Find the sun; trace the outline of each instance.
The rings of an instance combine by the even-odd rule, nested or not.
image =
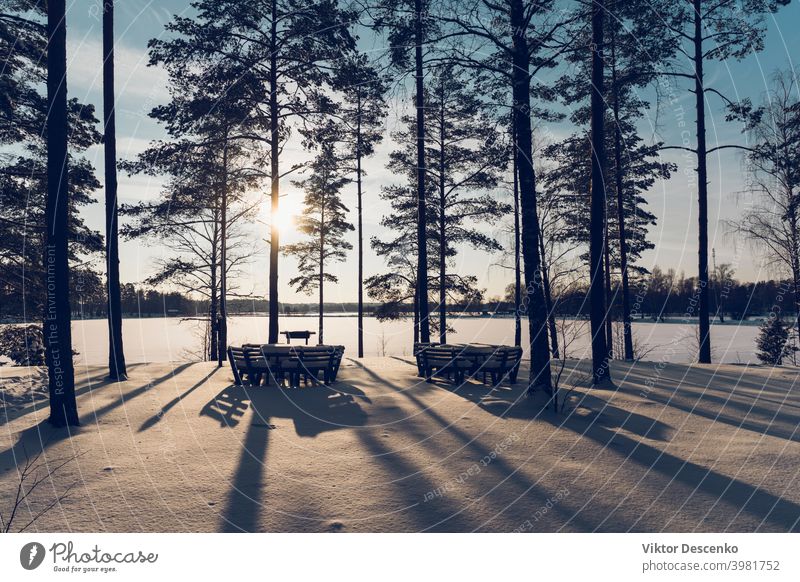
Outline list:
[[[297,197],[291,194],[281,196],[279,203],[279,207],[273,221],[271,207],[271,203],[269,199],[265,200],[262,204],[259,212],[261,220],[276,227],[281,235],[283,235],[296,232],[297,222],[298,217],[302,214],[302,207]]]

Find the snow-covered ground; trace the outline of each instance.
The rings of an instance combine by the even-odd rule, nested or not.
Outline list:
[[[308,387],[292,390],[233,387],[229,369],[203,363],[132,365],[128,383],[105,383],[101,366],[80,366],[78,392],[83,426],[73,431],[50,429],[42,393],[31,401],[25,388],[42,384],[25,378],[41,371],[2,367],[0,377],[6,408],[0,422],[0,511],[6,515],[17,483],[17,467],[43,449],[40,461],[52,467],[68,462],[41,485],[19,511],[15,522],[21,525],[71,487],[70,494],[31,526],[30,531],[689,531],[783,531],[800,529],[800,434],[800,402],[794,369],[730,365],[694,366],[671,363],[613,364],[613,373],[621,389],[615,392],[586,389],[587,363],[570,363],[562,383],[576,386],[563,413],[542,410],[543,398],[528,402],[523,395],[525,370],[518,385],[492,390],[474,381],[459,387],[421,382],[406,358],[347,359],[334,388]]]

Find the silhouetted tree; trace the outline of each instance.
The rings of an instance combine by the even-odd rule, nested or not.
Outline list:
[[[427,177],[425,147],[427,136],[425,126],[425,102],[424,81],[427,55],[435,44],[433,40],[437,32],[437,20],[432,17],[433,0],[379,0],[376,4],[376,16],[374,24],[377,29],[388,31],[388,39],[390,46],[390,60],[395,69],[405,73],[413,71],[414,83],[414,105],[416,113],[416,157],[417,239],[415,247],[417,252],[417,273],[415,278],[417,286],[417,304],[420,341],[430,342],[429,291],[428,271],[427,216]],[[413,47],[413,60],[411,56],[411,47]]]
[[[208,301],[208,330],[206,358],[220,362],[220,350],[224,352],[219,331],[220,301],[223,280],[229,280],[254,255],[253,245],[244,238],[240,223],[255,214],[258,204],[246,199],[246,190],[259,184],[260,173],[251,173],[240,145],[224,139],[221,152],[216,143],[200,145],[187,137],[166,143],[158,142],[145,151],[136,162],[128,165],[131,171],[169,177],[160,197],[153,201],[121,206],[120,212],[130,219],[121,229],[121,234],[127,239],[142,238],[147,241],[156,241],[170,251],[165,258],[157,260],[157,270],[147,278],[146,283],[153,286],[169,283],[189,295],[198,296]],[[223,289],[228,296],[235,288],[230,286]]]
[[[0,285],[2,295],[0,310],[5,313],[23,316],[28,321],[44,317],[47,295],[45,272],[45,210],[48,188],[47,147],[46,127],[49,103],[41,81],[47,77],[46,53],[48,33],[43,4],[19,0],[0,3],[0,50],[4,59],[0,74],[0,146],[4,146],[0,156]],[[69,284],[72,297],[79,299],[94,278],[92,259],[103,249],[102,235],[87,227],[77,209],[94,202],[91,193],[99,187],[92,165],[76,154],[101,141],[93,107],[71,99],[67,102],[69,158],[66,168],[69,189],[68,236],[69,261],[73,277]]]
[[[44,327],[45,353],[48,371],[50,406],[50,423],[58,427],[79,425],[75,391],[72,355],[68,233],[69,212],[68,157],[68,122],[66,36],[66,13],[64,0],[49,0],[47,11],[47,30],[48,34],[47,53],[47,190],[44,268],[47,296]]]
[[[605,269],[604,260],[606,200],[606,155],[604,85],[604,32],[605,4],[604,0],[594,0],[591,13],[592,23],[592,40],[590,47],[592,55],[591,82],[591,198],[589,256],[590,254],[590,310],[593,386],[603,387],[612,385],[609,363],[609,354],[605,329],[605,321],[607,310],[605,295]]]
[[[281,170],[280,156],[295,126],[310,123],[333,110],[333,102],[325,90],[334,84],[336,64],[342,56],[355,48],[355,41],[350,32],[351,13],[334,0],[257,0],[246,2],[235,0],[199,0],[193,5],[197,15],[193,18],[177,16],[166,28],[176,38],[150,41],[158,61],[182,61],[187,68],[212,62],[224,62],[246,72],[261,83],[265,99],[253,98],[251,117],[264,125],[264,131],[250,133],[251,139],[267,146],[268,150],[272,221],[279,220],[280,180],[297,169]],[[274,222],[270,230],[269,287],[269,343],[278,343],[278,282],[279,232]]]
[[[604,52],[605,74],[606,126],[606,179],[607,203],[605,226],[606,243],[604,249],[605,284],[608,307],[605,330],[608,345],[611,346],[614,299],[621,294],[623,329],[623,357],[633,359],[633,340],[630,322],[630,271],[643,251],[654,246],[646,237],[648,228],[655,224],[655,216],[645,209],[644,195],[657,180],[669,178],[674,165],[661,161],[659,153],[662,142],[644,143],[637,126],[651,104],[640,98],[641,90],[658,80],[657,67],[672,56],[675,49],[668,33],[652,25],[649,1],[614,1],[606,2],[604,22],[606,47]],[[573,192],[575,197],[566,199],[563,210],[566,219],[576,225],[573,234],[576,241],[587,241],[588,232],[579,227],[589,219],[588,195],[591,178],[590,136],[580,131],[561,142],[549,146],[544,152],[558,165],[548,176],[549,186]],[[570,118],[576,125],[587,127],[591,116],[590,87],[585,81],[591,70],[591,56],[584,51],[575,51],[568,56],[575,65],[558,83],[559,93],[572,110]],[[580,26],[576,32],[577,46],[590,42],[591,31]],[[620,289],[612,294],[612,277],[615,270],[619,272]],[[578,11],[590,9],[592,3],[587,3]]]
[[[104,133],[105,190],[106,231],[107,316],[109,335],[109,377],[116,380],[127,380],[127,374],[123,346],[119,270],[118,219],[116,150],[114,71],[114,0],[103,0],[103,87]]]
[[[454,2],[437,17],[448,29],[448,34],[465,41],[455,47],[451,58],[461,66],[473,68],[493,80],[494,88],[504,82],[508,98],[502,102],[512,102],[513,122],[517,145],[517,174],[519,182],[522,251],[531,347],[531,364],[529,394],[540,388],[549,395],[552,391],[547,334],[547,310],[543,295],[541,276],[540,226],[536,201],[536,176],[533,163],[532,134],[532,115],[542,115],[542,107],[532,107],[532,98],[554,99],[552,88],[531,81],[540,73],[554,67],[569,46],[563,34],[573,17],[555,9],[553,0],[504,0],[499,2],[467,1]]]
[[[321,144],[319,153],[309,167],[311,174],[303,180],[294,183],[305,191],[303,215],[297,220],[297,230],[308,237],[307,241],[288,245],[285,249],[286,254],[298,258],[297,275],[288,282],[306,295],[318,291],[318,342],[324,344],[324,283],[337,283],[339,278],[328,270],[331,263],[345,261],[347,250],[352,250],[352,245],[343,238],[347,232],[354,230],[353,225],[346,220],[348,210],[341,200],[341,191],[348,181],[341,169],[339,159],[336,154],[334,140],[330,139]]]
[[[447,290],[454,285],[447,280],[458,276],[448,274],[447,262],[452,261],[461,245],[490,252],[502,250],[499,242],[481,230],[474,228],[473,223],[494,224],[502,216],[511,211],[511,207],[498,201],[490,192],[496,188],[507,161],[508,147],[501,140],[495,121],[487,114],[484,103],[478,98],[462,72],[452,67],[445,66],[435,70],[425,91],[427,139],[425,152],[428,179],[429,219],[427,239],[435,239],[435,244],[429,245],[430,263],[438,274],[439,314],[437,325],[441,344],[447,342]],[[393,153],[390,166],[396,175],[411,175],[417,170],[415,121],[407,117],[401,120],[407,124],[407,130],[396,134],[395,139],[406,147]]]
[[[374,154],[374,148],[383,138],[382,129],[387,110],[385,96],[387,89],[386,83],[369,61],[365,55],[357,54],[343,64],[338,75],[338,83],[345,99],[339,108],[339,114],[343,119],[343,157],[355,179],[357,199],[358,295],[357,317],[358,337],[357,355],[360,359],[364,353],[363,322],[364,265],[363,206],[363,178],[366,174],[363,165],[364,159]]]
[[[389,202],[391,211],[381,219],[381,225],[388,236],[371,238],[371,245],[378,256],[384,259],[388,268],[387,272],[369,277],[365,283],[369,296],[381,303],[374,314],[380,320],[394,320],[402,318],[411,313],[413,317],[413,342],[420,341],[420,313],[418,309],[416,250],[417,202],[415,186],[415,168],[402,164],[407,172],[408,180],[407,184],[396,184],[383,187],[380,197]],[[477,278],[473,275],[450,272],[446,278],[447,292],[451,304],[470,305],[480,304],[483,292],[477,288]],[[426,239],[429,246],[429,271],[435,271],[438,266],[438,237],[435,236],[438,223],[434,205],[427,205],[428,216],[426,221],[429,231]],[[439,277],[430,277],[429,288],[434,292],[438,292]],[[392,153],[392,164],[403,155],[401,150]],[[431,320],[432,328],[436,332],[438,320]],[[435,196],[429,183],[429,198]]]
[[[666,27],[673,37],[679,57],[685,57],[690,64],[686,69],[662,70],[662,74],[685,79],[693,83],[692,91],[695,97],[696,131],[696,143],[695,147],[681,146],[668,146],[693,153],[697,160],[698,216],[698,273],[699,363],[711,363],[709,302],[708,229],[708,183],[707,156],[715,152],[736,145],[719,145],[709,148],[706,139],[706,95],[712,93],[721,98],[726,105],[733,101],[717,89],[709,85],[705,75],[705,66],[709,62],[743,58],[751,53],[762,49],[765,31],[764,20],[765,16],[776,11],[779,6],[788,4],[788,0],[746,0],[739,2],[712,0],[691,0],[691,2],[668,2],[652,4],[653,24]]]
[[[447,261],[453,259],[461,246],[492,252],[501,248],[497,241],[475,226],[475,221],[492,224],[512,208],[496,199],[487,192],[497,186],[501,172],[507,162],[507,144],[501,143],[495,124],[487,115],[480,101],[470,95],[463,77],[448,67],[448,73],[441,69],[433,76],[425,95],[427,138],[425,151],[427,172],[426,236],[428,266],[425,271],[438,273],[428,281],[428,288],[440,296],[440,315],[430,326],[439,333],[440,340],[446,340],[446,318],[441,311],[448,303],[462,305],[481,301],[482,292],[476,288],[476,276],[447,270]],[[400,121],[406,126],[392,136],[401,147],[390,154],[389,168],[393,175],[406,177],[407,182],[384,187],[381,196],[390,202],[391,211],[380,223],[393,237],[373,237],[372,245],[378,255],[386,260],[390,272],[368,278],[367,285],[370,296],[383,303],[377,314],[382,320],[404,316],[403,304],[410,302],[414,305],[414,341],[422,341],[421,327],[424,317],[419,305],[417,271],[411,272],[408,254],[417,255],[418,200],[416,196],[417,163],[416,118],[404,115]]]
[[[746,188],[755,199],[753,204],[744,205],[743,217],[727,222],[732,231],[745,236],[765,259],[767,265],[790,277],[794,299],[794,325],[800,338],[800,207],[800,105],[796,76],[792,70],[773,74],[771,88],[764,97],[764,104],[754,110],[746,105],[740,111],[746,121],[745,128],[752,144],[746,158],[750,177]]]
[[[765,320],[760,327],[756,342],[758,350],[756,355],[761,363],[771,366],[778,366],[782,365],[783,359],[789,356],[797,350],[796,347],[789,345],[789,335],[788,326],[784,323],[780,317],[773,316]]]

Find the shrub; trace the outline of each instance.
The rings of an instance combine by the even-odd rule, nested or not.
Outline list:
[[[4,355],[11,359],[17,366],[45,366],[45,354],[43,336],[41,325],[33,324],[27,325],[7,325],[0,328],[0,355]]]
[[[756,355],[760,362],[767,365],[776,366],[781,365],[784,357],[791,356],[798,348],[789,344],[789,329],[779,317],[771,317],[762,323],[756,341],[758,351]]]

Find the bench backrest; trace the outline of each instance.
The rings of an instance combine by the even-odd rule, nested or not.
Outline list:
[[[435,347],[441,345],[433,342],[414,342],[413,352],[415,356],[420,354],[421,352],[426,350],[431,347]]]
[[[508,355],[508,360],[509,364],[513,365],[517,365],[521,360],[523,356],[523,348],[516,346],[505,348]]]
[[[331,367],[333,364],[333,360],[335,352],[331,347],[325,346],[297,349],[292,352],[299,358],[301,365],[307,368],[314,368]]]
[[[229,360],[232,366],[236,366],[238,368],[242,368],[246,367],[247,362],[246,361],[244,349],[236,347],[230,346],[228,349]]]
[[[457,357],[454,349],[450,347],[428,347],[421,352],[421,353],[428,365],[434,364],[435,365],[443,365],[454,360]]]
[[[227,352],[229,362],[234,378],[235,384],[240,385],[242,384],[242,378],[239,370],[245,370],[247,365],[243,349],[229,346]]]
[[[263,355],[267,357],[286,356],[290,354],[292,347],[288,345],[282,345],[267,344],[259,346],[259,348]]]
[[[506,348],[496,348],[498,349],[493,349],[486,359],[485,362],[492,365],[504,365],[508,363],[509,359],[508,357],[509,353]]]
[[[247,364],[251,366],[256,365],[263,365],[267,363],[267,358],[262,354],[261,346],[249,345],[245,345],[243,348],[244,356]]]

